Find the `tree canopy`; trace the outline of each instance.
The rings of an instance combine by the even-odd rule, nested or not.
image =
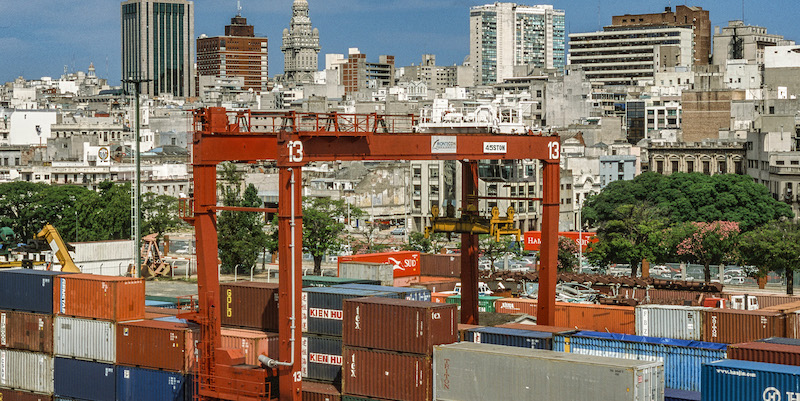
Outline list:
[[[740,231],[738,223],[727,221],[716,221],[711,223],[697,222],[683,223],[678,229],[683,238],[677,243],[676,252],[679,256],[685,256],[704,265],[704,282],[710,282],[710,266],[731,262],[735,261],[736,242]]]
[[[232,211],[225,210],[220,212],[217,225],[219,254],[222,272],[231,273],[236,269],[243,273],[248,271],[255,266],[259,254],[266,246],[268,241],[267,236],[262,227],[261,215],[257,213]],[[223,193],[223,203],[227,206],[262,207],[261,201],[258,197],[257,190],[253,184],[248,185],[242,194],[241,185],[243,174],[236,170],[236,166],[230,163],[221,164],[220,181],[220,187]]]
[[[338,251],[344,243],[342,236],[346,231],[346,226],[345,222],[348,215],[348,207],[343,200],[333,200],[329,198],[304,198],[303,203],[303,250],[312,254],[314,261],[314,274],[318,276],[321,272],[321,264],[324,256],[334,251]],[[359,216],[363,213],[357,208],[350,206],[349,214]]]
[[[756,266],[756,275],[766,275],[768,271],[785,272],[787,280],[787,294],[793,294],[793,273],[800,265],[800,225],[787,221],[782,222],[772,222],[742,235],[739,240],[739,257],[742,264]]]

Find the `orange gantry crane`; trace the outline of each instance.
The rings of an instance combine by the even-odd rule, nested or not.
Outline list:
[[[322,161],[403,160],[457,160],[462,162],[462,217],[478,216],[478,160],[538,159],[543,161],[542,240],[540,260],[538,316],[539,324],[554,325],[554,315],[559,207],[560,142],[558,136],[545,136],[531,132],[520,134],[494,134],[488,129],[461,133],[441,128],[419,133],[416,117],[366,114],[230,111],[223,108],[203,108],[195,111],[193,146],[194,198],[181,203],[181,214],[195,226],[197,242],[199,311],[184,316],[201,325],[200,358],[195,395],[196,400],[264,400],[278,398],[282,401],[301,401],[300,345],[302,232],[301,183],[302,167],[308,163]],[[279,222],[279,359],[274,361],[262,355],[262,367],[242,365],[243,357],[240,351],[222,348],[220,337],[220,297],[218,280],[216,214],[220,210],[277,213]],[[277,209],[217,206],[216,167],[223,162],[254,162],[275,159],[279,172],[279,200]],[[461,237],[462,323],[478,324],[478,233],[463,231]]]

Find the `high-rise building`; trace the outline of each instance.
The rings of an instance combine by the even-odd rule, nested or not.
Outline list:
[[[727,28],[723,26],[720,32],[719,27],[715,27],[713,61],[714,65],[725,65],[727,60],[745,60],[749,63],[763,65],[766,47],[794,45],[794,41],[785,39],[782,35],[768,34],[765,27],[746,25],[742,20],[729,21]]]
[[[292,8],[293,14],[290,23],[290,29],[283,29],[283,40],[281,48],[284,54],[284,74],[287,80],[308,82],[313,80],[313,73],[318,70],[318,54],[320,50],[319,39],[319,33],[316,28],[312,28],[309,16],[309,5],[307,0],[294,0]]]
[[[388,55],[380,55],[377,63],[366,61],[366,55],[362,53],[356,48],[350,48],[348,58],[342,66],[341,72],[342,76],[340,81],[344,86],[345,94],[353,93],[363,89],[370,89],[385,88],[394,85],[394,73],[395,69],[394,56]]]
[[[485,85],[502,82],[504,78],[513,77],[514,66],[529,65],[538,68],[556,69],[563,70],[565,63],[565,11],[556,10],[550,5],[523,6],[512,3],[495,3],[487,5],[472,7],[470,11],[470,61],[474,67],[475,81],[476,85]]]
[[[612,17],[612,26],[674,26],[689,27],[693,29],[694,35],[694,65],[705,65],[709,64],[709,58],[711,54],[711,26],[708,10],[703,10],[702,7],[694,7],[682,5],[677,5],[674,12],[670,7],[665,7],[664,13],[640,14],[634,15],[628,14]]]
[[[154,96],[165,93],[180,97],[194,97],[194,2],[185,0],[127,0],[121,4],[122,38],[122,79],[139,79],[150,80],[142,85],[142,93]]]
[[[223,78],[243,77],[244,81],[243,90],[251,89],[256,92],[266,91],[269,78],[268,71],[268,39],[264,37],[256,37],[253,26],[247,24],[247,19],[239,14],[231,19],[231,24],[225,27],[225,36],[211,37],[200,37],[197,41],[197,67],[199,76],[209,76]]]

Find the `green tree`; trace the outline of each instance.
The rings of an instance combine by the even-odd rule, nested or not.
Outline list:
[[[557,270],[560,272],[574,272],[578,266],[578,259],[577,255],[579,251],[577,243],[573,240],[559,235],[558,240],[558,261]]]
[[[666,227],[667,220],[659,208],[640,202],[632,204],[623,204],[617,207],[610,219],[602,222],[597,232],[598,242],[590,245],[586,258],[595,265],[608,266],[613,263],[629,263],[631,268],[631,275],[635,277],[638,273],[639,264],[643,259],[654,260],[658,256],[664,228]]]
[[[761,273],[765,275],[769,271],[785,272],[787,286],[786,290],[788,295],[793,295],[793,272],[800,264],[800,225],[789,221],[773,222],[741,235],[739,242],[739,260],[744,264],[756,266]]]
[[[508,236],[502,236],[501,241],[497,242],[493,236],[484,234],[480,235],[478,244],[481,255],[490,261],[490,268],[492,272],[496,272],[495,261],[502,257],[512,248],[512,244],[516,242]]]
[[[22,241],[26,241],[33,238],[43,226],[47,222],[40,215],[40,202],[42,192],[48,188],[47,184],[40,183],[20,182],[13,182],[0,184],[0,226],[6,226],[11,228],[15,233],[18,239]]]
[[[704,282],[711,282],[710,266],[734,261],[738,236],[740,232],[739,223],[727,221],[716,221],[711,223],[697,222],[687,223],[683,232],[688,235],[677,244],[677,254],[688,257],[704,265]]]
[[[446,244],[446,239],[444,233],[433,233],[426,239],[423,232],[409,232],[408,244],[404,248],[407,250],[418,251],[422,253],[439,253],[443,249]]]
[[[157,233],[157,241],[161,240],[165,232],[184,226],[186,224],[178,215],[178,199],[168,195],[159,195],[152,193],[145,193],[142,197],[142,231],[143,235]]]
[[[255,266],[259,254],[267,244],[267,236],[262,228],[263,225],[259,213],[231,211],[224,210],[220,212],[217,225],[218,235],[219,256],[221,261],[221,268],[224,273],[230,273],[237,269],[240,273],[245,273]],[[257,190],[253,184],[248,185],[242,195],[240,191],[243,174],[237,171],[236,166],[230,163],[226,163],[221,166],[220,177],[220,187],[223,193],[223,202],[225,206],[258,207],[262,206],[257,194]]]
[[[329,198],[304,198],[303,203],[303,249],[312,255],[314,262],[314,275],[321,275],[321,264],[324,256],[340,249],[344,242],[343,236],[346,232],[346,221],[349,208],[351,216],[361,214],[360,209],[349,206],[342,200],[333,200]]]
[[[789,205],[774,200],[765,186],[755,183],[750,176],[731,174],[706,175],[699,173],[679,173],[665,175],[649,172],[638,176],[633,180],[612,182],[598,194],[587,199],[582,211],[583,219],[592,225],[598,226],[605,221],[612,220],[618,207],[625,204],[646,203],[664,210],[669,224],[696,221],[700,222],[729,221],[739,222],[741,230],[746,231],[782,217],[794,217]]]

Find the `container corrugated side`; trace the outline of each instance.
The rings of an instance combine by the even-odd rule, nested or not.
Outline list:
[[[738,310],[728,309],[712,309],[704,311],[703,322],[703,341],[726,343],[738,343],[755,341],[759,339],[771,337],[784,336],[785,332],[785,315],[779,312]]]
[[[536,316],[537,312],[537,302],[535,299],[519,298],[502,298],[495,301],[495,309],[497,313],[516,314],[526,314],[532,316]]]
[[[114,364],[116,360],[116,323],[106,321],[85,319],[62,316],[55,316],[55,342],[54,351],[55,355]]]
[[[238,283],[220,283],[221,323],[225,326],[232,326],[265,331],[278,331],[278,283],[240,282]]]
[[[142,321],[119,323],[116,330],[117,358],[117,364],[122,365],[167,370],[186,374],[192,371],[198,358],[196,354],[195,339],[199,340],[199,329],[198,325],[158,321]]]
[[[381,285],[381,282],[378,280],[362,279],[342,277],[318,276],[302,276],[302,288],[311,287],[329,287],[334,285],[347,284],[364,284]]]
[[[72,274],[60,276],[53,284],[53,309],[55,314],[67,316],[108,320],[117,322],[143,319],[145,314],[145,285],[143,279],[94,275],[88,274]]]
[[[422,275],[430,276],[451,277],[460,277],[461,267],[461,256],[457,254],[420,254],[420,270]]]
[[[513,323],[504,323],[493,327],[504,328],[509,328],[513,329],[535,331],[547,333],[558,334],[570,334],[576,332],[577,330],[573,328],[553,326],[533,324]]]
[[[15,269],[11,270],[0,270],[0,309],[13,310],[50,314],[54,312],[54,298],[53,285],[58,276],[67,275],[67,273],[26,269]]]
[[[343,340],[346,345],[367,348],[431,355],[433,345],[452,343],[457,341],[458,314],[455,305],[372,297],[344,300]]]
[[[636,334],[642,336],[665,337],[688,340],[702,340],[702,322],[703,312],[709,308],[689,306],[645,305],[635,307]]]
[[[728,358],[731,359],[768,363],[800,366],[800,346],[789,345],[761,342],[750,342],[746,343],[733,344],[728,347]]]
[[[96,362],[56,357],[54,361],[54,392],[57,397],[72,398],[83,400],[114,400],[116,396],[116,369],[114,365]]]
[[[795,399],[800,392],[800,367],[784,365],[735,360],[721,360],[702,365],[702,401],[786,401]]]
[[[553,334],[533,331],[506,328],[490,327],[483,327],[472,329],[467,331],[466,338],[462,341],[517,347],[548,350],[552,350],[552,344]]]
[[[800,339],[780,337],[770,337],[762,339],[756,341],[760,342],[776,344],[780,344],[796,346],[800,346]]]
[[[495,302],[502,297],[479,295],[478,298],[478,311],[480,312],[495,313]],[[459,311],[461,308],[461,295],[454,295],[446,298],[446,303],[452,304],[456,304]]]
[[[363,284],[342,284],[335,287],[359,289],[383,292],[396,292],[401,299],[417,301],[424,301],[428,302],[431,301],[431,293],[429,290],[421,288],[403,287],[387,286]]]
[[[433,399],[432,388],[432,363],[431,356],[372,350],[345,346],[343,350],[343,378],[342,389],[344,394],[357,395],[385,399],[411,401],[429,401]]]
[[[183,374],[172,372],[139,368],[118,366],[116,370],[116,401],[187,401],[191,400],[192,388],[191,377]]]
[[[640,360],[655,361],[661,361],[664,365],[666,387],[690,391],[700,391],[700,370],[701,364],[726,358],[726,346],[722,344],[654,337],[649,337],[592,332],[579,332],[572,335],[555,335],[552,350],[577,354]]]
[[[252,330],[241,329],[221,328],[221,344],[223,348],[239,349],[243,352],[245,359],[245,363],[249,365],[259,365],[258,356],[263,354],[273,359],[278,358],[279,337],[278,333],[270,333]]]
[[[635,315],[633,307],[588,304],[568,303],[558,302],[556,305],[556,316],[555,325],[559,326],[574,327],[586,330],[601,331],[616,333],[631,334],[635,334]]]
[[[52,401],[53,397],[50,395],[36,394],[36,393],[13,390],[6,389],[0,388],[0,401]]]
[[[698,391],[688,391],[675,389],[665,388],[665,397],[664,401],[701,401],[701,393]]]
[[[343,302],[346,299],[374,296],[390,298],[398,298],[399,294],[393,293],[333,287],[304,288],[301,298],[301,323],[302,331],[314,334],[337,336],[342,336]]]
[[[349,278],[375,280],[386,286],[392,286],[394,282],[394,266],[390,264],[363,262],[339,262],[339,277]]]
[[[303,394],[302,399],[304,401],[341,401],[342,398],[341,391],[331,384],[314,382],[304,380],[302,383],[302,390]]]
[[[301,374],[305,378],[335,383],[341,383],[342,361],[342,341],[341,337],[321,336],[310,334],[304,334],[302,338],[301,349]]]
[[[53,352],[54,331],[53,324],[53,319],[52,315],[14,311],[0,311],[0,348],[7,348],[52,354]]]
[[[639,361],[555,352],[551,351],[462,342],[454,344],[434,347],[435,400],[485,401],[490,394],[492,400],[499,401],[608,400],[621,401],[662,401],[664,396],[664,370],[661,362]]]
[[[0,349],[0,387],[47,394],[53,393],[53,357],[45,354],[5,349]]]

